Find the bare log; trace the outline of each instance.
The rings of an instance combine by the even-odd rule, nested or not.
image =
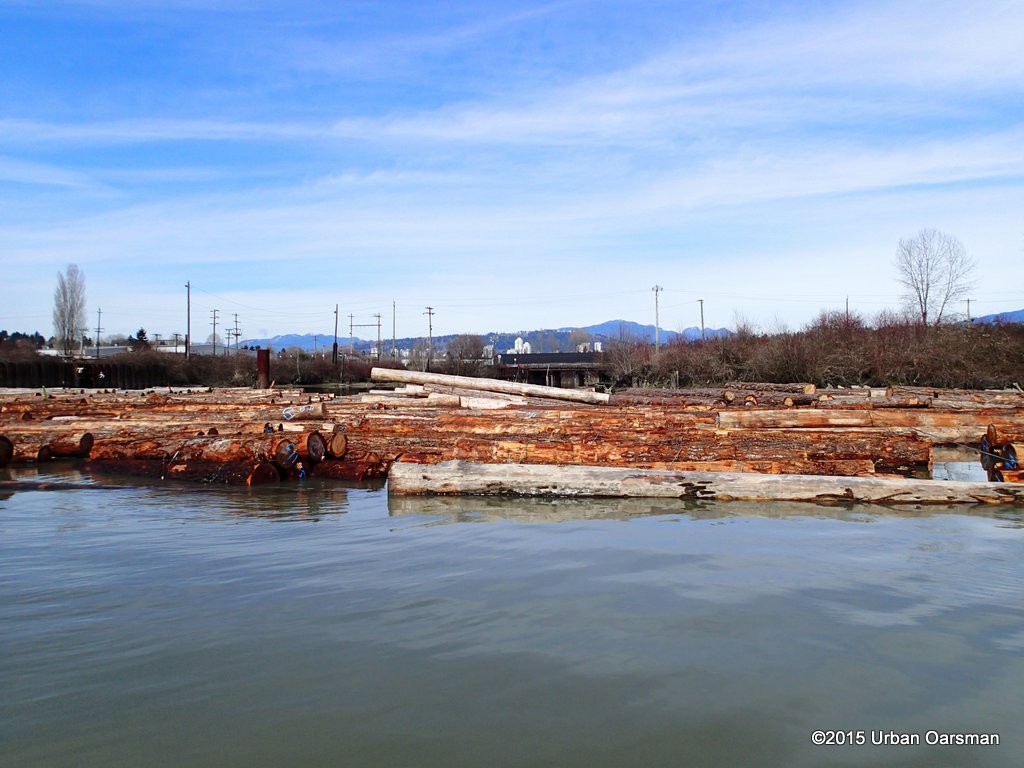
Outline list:
[[[601,404],[609,402],[609,395],[586,390],[564,389],[539,385],[524,384],[493,379],[488,379],[392,369],[374,368],[371,371],[371,380],[418,384],[434,384],[468,389],[547,398],[594,404]]]
[[[391,467],[388,483],[389,493],[395,495],[478,495],[669,498],[768,501],[805,501],[823,503],[931,504],[977,503],[996,504],[1024,504],[1024,485],[882,478],[842,478],[801,475],[769,475],[734,473],[669,472],[654,470],[608,468],[602,467],[476,464],[458,461],[431,465],[397,463]]]

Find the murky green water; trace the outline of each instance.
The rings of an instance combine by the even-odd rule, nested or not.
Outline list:
[[[389,506],[385,490],[313,484],[297,489],[220,490],[167,484],[112,489],[16,492],[0,499],[0,766],[816,766],[820,765],[1017,766],[1024,752],[1024,513],[997,509],[885,510],[772,505],[454,500],[406,500]],[[999,746],[941,746],[924,743],[929,733],[999,734]],[[864,745],[814,746],[814,730],[863,732]],[[918,734],[918,746],[871,745],[877,733]]]

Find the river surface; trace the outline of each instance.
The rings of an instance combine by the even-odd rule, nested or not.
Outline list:
[[[1024,763],[1024,512],[998,508],[889,509],[776,504],[418,499],[389,503],[385,487],[310,483],[286,488],[231,489],[104,479],[102,487],[0,492],[0,766],[376,766],[452,768],[518,766],[1018,766]],[[926,743],[943,734],[997,735],[998,746],[950,746]],[[44,477],[22,470],[5,476],[90,484],[93,479],[58,470]],[[854,744],[814,745],[813,732]],[[916,737],[920,744],[872,744],[893,737]]]

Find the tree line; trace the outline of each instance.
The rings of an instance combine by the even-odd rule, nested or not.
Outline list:
[[[803,382],[836,386],[904,384],[943,387],[1004,387],[1024,382],[1024,325],[976,325],[954,322],[953,308],[972,289],[975,264],[959,239],[934,229],[922,229],[913,237],[900,240],[893,259],[904,302],[902,312],[886,311],[870,322],[858,314],[824,312],[800,331],[759,334],[742,322],[732,335],[691,342],[679,341],[656,348],[648,342],[620,339],[608,341],[603,357],[605,373],[613,386],[702,386],[730,381]],[[47,343],[69,355],[89,340],[85,333],[85,277],[73,263],[58,275],[53,312],[54,336],[47,342],[42,335],[0,332],[0,358],[30,355]],[[243,384],[254,376],[252,360],[164,362],[170,383]],[[369,364],[352,358],[339,365],[294,354],[294,370],[280,370],[283,382],[315,384],[359,380],[369,371]],[[485,341],[477,335],[455,336],[440,354],[420,354],[436,371],[486,376],[486,368],[479,365]],[[124,340],[137,354],[149,350],[148,333],[142,328]]]

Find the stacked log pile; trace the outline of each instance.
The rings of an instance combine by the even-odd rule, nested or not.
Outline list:
[[[373,380],[395,387],[353,397],[311,396],[296,390],[77,391],[0,393],[0,465],[73,457],[87,460],[93,470],[215,482],[256,483],[314,476],[357,480],[384,475],[394,462],[425,465],[456,461],[481,464],[583,465],[667,471],[847,476],[927,476],[933,445],[951,443],[980,444],[990,425],[1001,440],[990,453],[1001,461],[999,478],[1013,479],[1009,450],[1024,444],[1024,393],[899,388],[823,390],[808,384],[776,385],[734,383],[725,387],[672,391],[627,391],[615,395],[374,368]]]

